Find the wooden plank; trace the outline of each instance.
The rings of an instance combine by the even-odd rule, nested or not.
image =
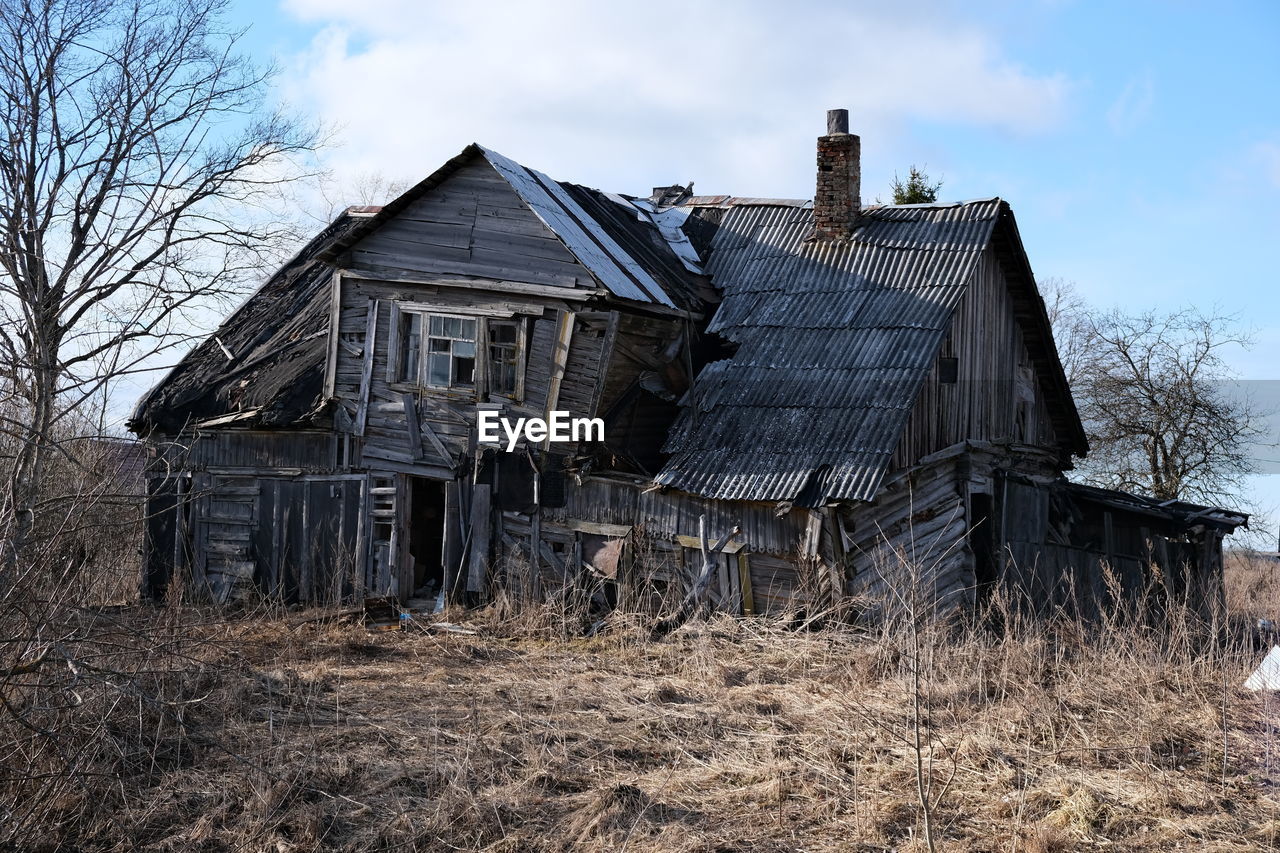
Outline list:
[[[464,556],[464,545],[465,535],[460,510],[460,487],[456,481],[448,481],[444,487],[444,539],[442,547],[443,565],[441,594],[443,602],[450,602],[455,599],[457,591],[457,582],[461,569],[461,563]]]
[[[420,425],[421,434],[426,437],[429,443],[442,461],[451,467],[454,463],[453,458],[428,421],[423,421]]]
[[[370,444],[367,444],[364,450],[364,456],[369,459],[373,459],[412,464],[415,460],[407,453]]]
[[[236,486],[220,485],[216,487],[215,496],[215,500],[226,500],[236,497],[257,497],[260,493],[260,488],[258,485],[246,486]]]
[[[377,271],[384,270],[393,271],[410,270],[423,275],[460,277],[469,276],[500,281],[562,288],[566,299],[578,288],[579,281],[589,281],[585,270],[581,277],[521,269],[509,264],[496,263],[480,264],[470,260],[453,260],[422,256],[412,252],[404,251],[380,253],[357,250],[353,254],[353,263],[361,270]]]
[[[325,371],[325,396],[331,398],[335,396],[335,390],[340,334],[341,304],[341,270],[335,269],[330,280],[331,292],[330,296],[327,356]]]
[[[505,278],[500,275],[489,275],[491,271],[470,267],[447,270],[424,270],[418,271],[378,265],[373,265],[349,273],[371,281],[457,288],[473,291],[479,287],[499,292],[547,297],[559,300],[584,300],[597,295],[607,295],[608,291],[591,283],[587,286],[575,287],[565,283],[534,282]],[[662,308],[656,305],[645,308]]]
[[[396,382],[399,378],[397,374],[400,364],[399,339],[401,320],[401,310],[398,302],[390,301],[388,339],[385,377],[388,383]],[[425,344],[425,340],[419,340],[420,354],[421,349]]]
[[[357,434],[363,436],[368,413],[369,396],[372,377],[379,305],[379,300],[368,300],[365,337],[363,347],[360,393],[355,424]]]
[[[231,556],[242,556],[246,554],[248,542],[240,542],[226,541],[213,539],[206,542],[205,546],[206,550],[210,555],[214,555],[222,557]]]
[[[744,615],[755,615],[755,609],[754,598],[751,579],[749,553],[743,549],[737,555],[737,563],[739,586],[741,591],[742,611]]]
[[[571,311],[558,312],[554,347],[552,353],[552,365],[546,403],[544,408],[546,420],[550,420],[552,412],[558,404],[561,386],[567,364],[574,326],[574,315]],[[542,444],[542,450],[550,448],[550,435]]]
[[[721,547],[712,550],[728,554],[735,554],[741,551],[745,544],[741,537],[737,537]],[[700,549],[701,543],[698,537],[683,535],[678,535],[674,538],[681,546],[693,549]]]
[[[419,421],[417,407],[414,397],[410,394],[401,394],[401,399],[406,420],[408,442],[411,456],[415,459],[423,459],[422,442],[422,437],[419,427]]]
[[[454,479],[455,473],[452,469],[423,462],[418,463],[397,461],[388,459],[374,458],[369,460],[369,467],[375,468],[378,472],[393,473],[401,473],[441,481],[448,481]]]
[[[580,532],[603,536],[611,538],[624,538],[632,532],[632,525],[625,525],[601,523],[572,519],[568,519],[565,523],[570,529]],[[727,547],[726,552],[733,553],[735,549]]]
[[[467,582],[467,592],[483,594],[485,587],[490,540],[490,486],[486,484],[475,484],[472,489],[471,518],[471,536],[470,559]]]
[[[598,415],[612,358],[612,354],[618,331],[619,323],[619,311],[610,311],[608,317],[604,336],[601,341],[596,368],[597,376],[589,410],[593,416]]]
[[[299,574],[299,601],[316,602],[316,575],[313,557],[312,541],[310,537],[312,530],[311,490],[303,485],[299,490],[301,494],[301,530],[304,538],[297,543]]]

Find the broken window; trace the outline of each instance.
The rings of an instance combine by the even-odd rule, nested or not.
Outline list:
[[[396,306],[393,340],[394,361],[388,368],[389,381],[440,388],[473,390],[478,388],[487,394],[519,401],[523,398],[524,358],[526,331],[522,319],[500,318],[485,319],[433,313],[406,306],[402,303]]]
[[[399,316],[400,368],[396,378],[402,382],[419,383],[421,360],[421,340],[424,315],[414,312],[401,312]]]
[[[476,347],[476,323],[475,319],[438,315],[429,315],[428,351],[427,356],[427,384],[436,387],[474,387],[475,381]]]
[[[474,388],[477,352],[475,319],[445,315],[439,315],[401,309],[398,313],[396,333],[398,361],[394,376],[397,381],[443,388]]]
[[[521,381],[521,330],[518,320],[488,320],[487,325],[488,347],[488,388],[490,394],[519,399]]]

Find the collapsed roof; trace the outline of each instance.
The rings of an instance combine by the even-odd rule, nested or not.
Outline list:
[[[193,426],[232,422],[268,427],[301,426],[323,414],[322,388],[329,317],[329,290],[332,267],[318,259],[322,252],[366,221],[377,208],[354,208],[340,215],[272,276],[207,338],[195,347],[139,401],[128,424],[139,435],[152,430],[172,434]]]

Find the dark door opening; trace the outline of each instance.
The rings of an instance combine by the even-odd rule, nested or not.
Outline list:
[[[970,518],[969,542],[974,558],[977,602],[982,604],[989,600],[997,582],[998,566],[996,534],[993,528],[993,501],[991,495],[982,493],[971,493],[970,498]]]
[[[412,476],[408,478],[410,487],[409,549],[413,564],[413,585],[415,597],[429,598],[438,595],[444,576],[443,564],[445,508],[445,484],[441,481]]]

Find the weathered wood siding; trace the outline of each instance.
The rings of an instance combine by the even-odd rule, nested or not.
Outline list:
[[[968,512],[968,470],[971,456],[958,453],[920,466],[886,481],[875,504],[844,505],[837,509],[834,534],[839,535],[843,549],[847,592],[864,600],[869,608],[900,609],[913,593],[922,607],[927,602],[943,610],[973,604],[977,585],[973,556],[966,538],[971,522]]]
[[[1035,373],[1010,296],[1006,278],[994,250],[986,250],[973,274],[969,289],[954,313],[949,334],[943,344],[938,358],[956,358],[958,379],[955,383],[940,383],[938,362],[924,382],[892,461],[891,470],[906,467],[925,456],[964,440],[1013,441],[1053,450],[1058,443],[1047,409],[1043,381]]]
[[[597,383],[605,337],[598,324],[573,316],[573,328],[554,400],[549,399],[557,356],[557,329],[562,314],[574,314],[565,303],[532,297],[454,288],[343,278],[333,392],[343,412],[336,420],[359,439],[361,457],[352,463],[366,468],[446,478],[463,457],[474,450],[477,404],[483,403],[510,418],[546,416],[550,407],[584,417],[595,414],[598,390]],[[497,398],[481,399],[478,391],[422,387],[391,381],[389,367],[394,361],[392,319],[394,304],[409,304],[447,314],[524,318],[528,323],[523,400],[518,402]],[[373,341],[371,364],[365,365],[365,341],[372,331]],[[559,452],[572,452],[571,445],[557,445]],[[416,407],[416,414],[406,410],[406,402]]]
[[[315,473],[335,471],[342,467],[342,438],[331,431],[292,430],[247,430],[224,428],[196,431],[173,437],[151,437],[157,455],[151,464],[152,474],[161,476],[180,470],[190,472],[211,470],[216,471],[238,469],[249,471],[294,471],[300,473]]]
[[[1011,476],[1002,479],[999,489],[999,523],[1002,557],[1000,581],[1013,602],[1043,614],[1059,610],[1093,619],[1102,611],[1125,607],[1130,614],[1152,616],[1165,599],[1199,610],[1206,618],[1221,614],[1222,594],[1221,532],[1206,526],[1187,528],[1168,520],[1085,500],[1060,489],[1058,485]]]
[[[358,516],[363,498],[363,477],[324,476],[284,478],[247,475],[196,473],[186,499],[191,508],[177,507],[176,511],[190,515],[176,526],[187,538],[182,547],[191,554],[194,591],[219,603],[259,595],[286,601],[335,603],[359,592]]]
[[[763,552],[781,555],[795,555],[803,528],[802,512],[792,512],[779,516],[774,504],[712,500],[676,491],[645,490],[645,482],[591,476],[578,485],[566,483],[564,507],[543,510],[549,521],[565,524],[572,520],[619,525],[643,525],[648,535],[664,539],[698,535],[699,517],[705,515],[708,534],[713,540],[734,527],[742,530],[739,540],[750,552]]]
[[[576,574],[584,535],[625,539],[625,553],[617,577],[621,596],[679,596],[702,566],[696,547],[700,518],[705,518],[707,536],[712,543],[737,526],[741,531],[717,558],[717,570],[710,587],[710,598],[717,607],[736,613],[774,613],[797,607],[806,594],[797,584],[795,565],[808,514],[798,509],[779,516],[773,504],[709,500],[677,491],[646,491],[643,480],[592,476],[579,483],[566,482],[563,506],[543,508],[538,533],[543,542],[538,583],[544,593],[565,583],[566,573]],[[531,561],[532,517],[518,512],[504,512],[500,519],[500,574],[520,594],[538,594],[527,569]]]
[[[595,284],[589,272],[582,267],[557,237],[539,220],[488,162],[481,160],[465,166],[432,191],[417,200],[382,227],[352,247],[346,266],[355,269],[406,271],[429,274],[460,275],[566,287]]]

